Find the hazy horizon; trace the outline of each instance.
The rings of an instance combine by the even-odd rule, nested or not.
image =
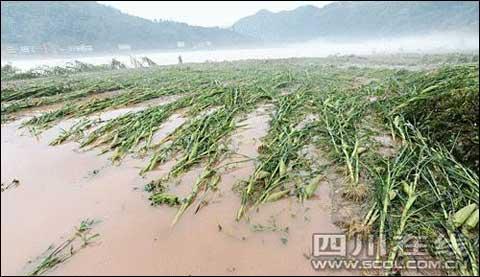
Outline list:
[[[228,2],[224,1],[184,2],[109,2],[97,1],[84,6],[80,3],[70,3],[64,4],[49,2],[43,6],[31,3],[2,5],[2,24],[8,19],[12,23],[2,30],[2,65],[9,62],[22,69],[34,68],[42,63],[50,65],[63,65],[68,61],[78,60],[93,64],[108,63],[113,57],[128,63],[129,56],[148,56],[158,64],[172,64],[177,62],[178,55],[184,56],[184,62],[227,61],[247,59],[267,59],[301,57],[324,57],[330,55],[359,55],[405,53],[440,53],[460,51],[479,51],[478,24],[475,13],[475,7],[467,3],[441,5],[437,3],[399,5],[393,2],[345,3],[331,6],[323,9],[309,8],[273,15],[265,14],[244,18],[264,9],[274,12],[290,10],[307,5],[322,7],[335,1],[270,1],[250,2],[246,1]],[[211,28],[205,29],[164,22],[160,24],[145,21],[133,16],[151,19],[167,19],[199,26],[222,26],[236,23],[234,29],[228,30]],[[115,11],[101,4],[106,4],[122,12]],[[405,19],[411,20],[407,25]]]
[[[48,57],[36,59],[2,59],[2,65],[10,64],[22,70],[27,70],[42,66],[63,66],[68,62],[75,60],[97,65],[109,63],[113,58],[120,61],[130,67],[130,56],[139,58],[145,55],[159,65],[169,65],[177,63],[177,57],[181,55],[185,63],[196,63],[230,61],[253,59],[313,58],[320,58],[332,55],[358,55],[362,56],[398,54],[424,54],[467,53],[479,52],[479,38],[453,32],[444,32],[423,36],[401,36],[393,38],[371,39],[359,42],[335,42],[322,39],[318,39],[300,43],[293,43],[280,46],[238,49],[197,50],[181,51],[168,51],[156,50],[131,53],[114,53],[91,56],[63,57]]]
[[[155,1],[97,1],[98,3],[115,8],[125,13],[151,20],[170,20],[196,26],[207,27],[229,27],[238,20],[244,17],[252,15],[263,9],[273,12],[292,10],[301,6],[310,5],[321,7],[336,1],[163,1],[159,2]]]

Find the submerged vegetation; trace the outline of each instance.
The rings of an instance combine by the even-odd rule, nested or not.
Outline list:
[[[345,179],[341,189],[343,198],[356,204],[364,217],[360,224],[345,224],[347,231],[374,234],[387,243],[387,255],[383,257],[378,253],[377,258],[392,261],[407,261],[402,238],[409,236],[427,239],[430,253],[436,260],[454,259],[457,268],[448,273],[478,274],[479,137],[478,130],[479,95],[478,56],[474,58],[455,59],[457,64],[436,65],[433,69],[416,70],[368,66],[368,59],[363,62],[366,67],[355,66],[341,57],[336,65],[331,59],[300,59],[172,66],[113,71],[107,70],[94,75],[87,73],[68,74],[60,77],[42,77],[32,80],[12,81],[2,84],[2,122],[8,121],[33,107],[47,107],[54,102],[58,106],[24,120],[22,126],[40,133],[66,118],[76,121],[52,142],[52,146],[73,140],[79,142],[81,147],[100,148],[102,153],[109,153],[112,161],[119,163],[128,155],[134,154],[147,158],[139,174],[145,174],[170,161],[174,162],[168,174],[147,184],[145,188],[153,205],[165,205],[179,209],[172,223],[176,224],[201,195],[217,189],[222,183],[222,162],[235,152],[228,144],[235,130],[242,127],[242,119],[263,105],[272,106],[270,126],[260,145],[252,174],[234,188],[240,196],[236,219],[241,220],[262,204],[290,197],[303,201],[314,201],[317,188],[325,176],[325,167],[301,152],[308,147],[318,148]],[[188,195],[181,197],[169,191],[169,186],[175,179],[194,169],[201,170]],[[167,97],[172,99],[107,119],[96,117],[102,112]],[[160,137],[156,136],[175,114],[186,118],[173,131]],[[389,153],[384,153],[385,143],[379,143],[379,137],[388,140]],[[446,245],[447,252],[440,252],[434,247],[438,244]],[[422,65],[430,59],[418,59]]]
[[[75,233],[55,247],[54,245],[51,245],[43,255],[36,259],[40,261],[35,267],[35,269],[27,275],[34,276],[43,274],[54,268],[58,265],[68,260],[80,250],[86,247],[92,243],[100,234],[91,234],[92,229],[96,221],[90,219],[86,219],[81,222],[79,226],[75,228]]]

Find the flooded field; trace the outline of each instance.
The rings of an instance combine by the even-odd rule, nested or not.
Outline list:
[[[56,243],[84,218],[100,220],[94,230],[102,236],[95,244],[81,252],[54,273],[59,274],[198,274],[202,273],[221,274],[253,274],[257,272],[274,273],[309,274],[314,273],[303,253],[308,254],[311,250],[311,233],[318,229],[331,232],[340,230],[331,223],[329,210],[324,208],[330,206],[329,189],[326,184],[319,199],[302,205],[291,199],[273,203],[262,208],[250,223],[238,223],[233,216],[240,203],[238,197],[230,190],[238,178],[248,178],[252,169],[252,165],[229,170],[222,178],[218,199],[212,199],[209,205],[197,213],[186,214],[184,220],[173,228],[170,224],[176,209],[151,207],[148,202],[148,194],[143,191],[146,179],[138,175],[138,168],[142,166],[141,160],[127,159],[119,166],[113,166],[106,157],[99,157],[95,151],[77,152],[77,144],[71,143],[55,148],[48,146],[48,137],[54,134],[46,134],[38,140],[18,132],[16,123],[2,126],[2,183],[15,178],[21,180],[18,188],[2,195],[2,272],[6,274],[25,274],[31,267],[26,261],[33,260],[51,244]],[[266,125],[258,127],[260,116],[247,119],[245,130],[238,132],[242,139],[239,153],[254,156],[255,152],[252,147],[265,130]],[[181,190],[188,191],[199,170],[195,170],[190,174],[185,176],[175,189],[179,194]],[[270,226],[274,223],[281,228],[288,228],[288,234],[281,231],[252,231],[255,224]],[[160,168],[147,177],[159,176],[166,171]],[[282,238],[289,240],[282,244]],[[10,251],[15,248],[22,251]]]
[[[8,274],[24,274],[29,268],[28,262],[71,231],[72,227],[85,218],[92,218],[100,221],[94,230],[101,235],[102,240],[77,255],[74,260],[53,273],[61,274],[198,274],[207,272],[213,274],[253,274],[257,272],[273,273],[308,274],[314,273],[304,255],[311,253],[311,234],[317,230],[337,233],[340,229],[332,223],[329,210],[330,205],[329,186],[324,183],[317,199],[302,205],[290,199],[264,206],[255,215],[253,222],[239,223],[232,217],[241,202],[231,189],[237,180],[248,178],[253,171],[253,162],[244,163],[240,166],[233,166],[222,175],[222,183],[217,194],[201,212],[188,214],[183,221],[173,228],[169,225],[176,212],[172,208],[158,209],[148,205],[148,194],[142,190],[147,179],[164,174],[168,168],[161,168],[144,177],[138,176],[138,168],[142,166],[142,160],[131,158],[124,160],[120,166],[113,166],[106,156],[98,156],[97,151],[78,151],[78,144],[70,143],[54,148],[48,145],[50,140],[60,134],[58,126],[36,138],[26,132],[18,131],[19,123],[10,123],[2,126],[2,184],[16,178],[21,180],[18,188],[2,195],[2,259],[6,260],[1,271]],[[243,122],[245,126],[232,137],[237,154],[254,158],[261,139],[266,133],[269,119],[265,111],[260,110]],[[187,194],[200,171],[195,169],[180,181],[173,190],[179,195]],[[179,117],[174,117],[163,125],[161,131],[172,132],[183,120]],[[267,231],[255,231],[254,226],[265,226]],[[119,115],[123,109],[105,113]],[[239,158],[231,157],[226,164],[235,162]],[[278,226],[278,230],[267,230],[273,226]],[[11,248],[23,249],[12,253]]]
[[[478,271],[478,162],[478,140],[469,139],[475,135],[478,117],[470,112],[478,107],[478,56],[454,54],[418,58],[396,56],[397,60],[382,61],[379,57],[350,57],[230,62],[84,72],[2,81],[1,170],[1,272],[6,275],[41,273],[57,275],[205,275],[327,275],[372,273],[372,269],[313,269],[312,234],[375,235],[386,240],[386,252],[374,258],[391,261],[408,259],[395,235],[410,235],[435,240],[434,233],[446,234],[442,241],[452,246],[452,240],[464,246],[469,256],[458,255],[458,249],[452,247],[458,267],[440,272],[470,274]],[[477,215],[477,222],[457,226],[447,217],[471,204]],[[431,274],[439,272],[396,268],[385,270],[412,274]],[[56,253],[55,247],[72,238],[71,247]],[[429,256],[442,261],[446,258],[429,249]],[[93,220],[91,226],[74,228],[87,219]]]

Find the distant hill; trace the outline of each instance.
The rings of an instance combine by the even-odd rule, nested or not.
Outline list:
[[[48,43],[64,47],[69,45],[90,44],[96,49],[103,49],[108,50],[116,48],[118,44],[130,44],[134,49],[177,48],[177,41],[184,41],[186,47],[202,43],[211,42],[212,46],[227,46],[251,43],[252,39],[229,30],[217,28],[194,27],[186,24],[168,21],[153,21],[125,14],[116,9],[90,1],[86,2],[73,2],[51,1],[36,2],[22,1],[15,2],[1,1],[1,44],[28,45],[34,45]]]
[[[285,42],[309,40],[321,37],[333,37],[354,39],[361,38],[373,38],[403,35],[416,35],[425,34],[437,31],[457,31],[478,33],[479,23],[479,7],[478,2],[454,1],[411,1],[407,2],[381,1],[355,2],[350,1],[346,2],[335,2],[320,8],[313,6],[303,6],[291,11],[285,11],[273,13],[263,9],[254,15],[240,19],[232,26],[232,30],[242,34],[254,37],[267,42]]]

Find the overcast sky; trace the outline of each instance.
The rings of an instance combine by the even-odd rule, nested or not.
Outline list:
[[[157,1],[154,2],[150,1],[98,1],[100,3],[112,6],[126,13],[149,19],[159,19],[172,20],[187,23],[193,25],[210,27],[213,26],[227,27],[232,25],[237,20],[245,16],[251,15],[262,9],[267,9],[273,12],[285,10],[291,10],[303,5],[313,5],[321,7],[334,1]]]

